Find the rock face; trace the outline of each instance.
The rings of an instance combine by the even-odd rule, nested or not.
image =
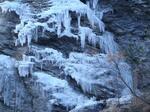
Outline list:
[[[101,1],[101,4],[106,7],[111,5],[113,12],[111,13],[107,13],[105,14],[103,19],[105,22],[107,29],[114,33],[117,38],[116,39],[120,46],[124,51],[125,54],[128,60],[132,65],[134,77],[136,82],[136,88],[149,93],[149,89],[150,81],[149,73],[150,73],[149,69],[150,63],[150,31],[150,23],[149,25],[150,18],[149,13],[150,15],[150,2],[146,0],[136,1],[132,0],[127,2],[128,1],[122,0],[121,2],[117,0],[110,0],[108,1]]]
[[[145,0],[137,1],[101,0],[91,0],[88,5],[88,0],[81,0],[83,4],[78,0],[70,0],[71,2],[63,0],[43,0],[15,0],[12,2],[3,2],[4,0],[0,4],[0,54],[0,101],[14,111],[29,112],[98,112],[106,106],[106,102],[115,102],[120,101],[120,104],[127,103],[131,100],[130,92],[122,80],[123,79],[129,86],[132,90],[132,75],[130,66],[126,63],[125,59],[129,62],[133,69],[134,78],[137,79],[137,88],[143,90],[148,90],[149,84],[149,56],[150,52],[149,29],[149,2]],[[124,53],[125,57],[121,55]],[[7,80],[10,83],[6,83]]]

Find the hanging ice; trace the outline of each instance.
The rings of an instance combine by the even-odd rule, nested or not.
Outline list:
[[[93,30],[87,27],[79,27],[79,33],[81,45],[82,49],[83,48],[85,47],[86,40],[89,40],[87,41],[93,45],[93,46],[97,46],[96,45],[98,42],[98,36],[92,31]]]
[[[26,77],[30,75],[31,73],[32,75],[33,64],[35,63],[31,62],[32,61],[28,59],[30,58],[25,58],[25,55],[23,58],[24,58],[22,61],[17,61],[19,62],[15,65],[17,66],[20,77]]]
[[[100,47],[105,53],[109,53],[114,54],[118,52],[118,48],[116,43],[113,38],[113,35],[111,33],[107,32],[106,32],[101,36],[99,36],[99,43]]]
[[[97,5],[98,1],[99,0],[93,0],[93,4],[91,5],[93,5],[93,9],[95,9]]]
[[[14,11],[19,15],[21,22],[20,24],[16,26],[15,33],[18,33],[18,38],[16,41],[16,45],[20,44],[22,45],[26,43],[29,45],[32,39],[36,39],[40,36],[37,36],[37,33],[38,27],[42,27],[42,28],[44,32],[42,33],[45,33],[45,31],[54,32],[55,30],[58,36],[58,37],[69,36],[67,37],[72,37],[78,39],[79,35],[80,37],[81,35],[75,34],[71,31],[73,27],[71,23],[72,19],[70,12],[75,12],[78,19],[78,28],[81,27],[81,17],[85,15],[87,15],[89,21],[91,25],[91,26],[96,27],[94,26],[99,26],[100,32],[104,32],[104,25],[101,20],[100,21],[89,7],[78,0],[60,0],[54,1],[56,0],[51,0],[51,5],[47,10],[41,9],[42,10],[38,13],[34,13],[37,11],[33,11],[36,9],[32,9],[29,4],[24,4],[20,2],[6,2],[0,3],[0,7],[2,8],[3,12],[12,11]],[[85,38],[84,40],[83,32],[82,35],[81,39],[82,47],[84,46]],[[47,21],[43,23],[38,21],[40,19],[45,19],[43,18],[48,18],[48,21]],[[97,1],[94,0],[93,3],[94,8],[97,2]],[[52,28],[51,26],[50,28],[49,24],[53,24]],[[36,20],[35,18],[36,16]]]

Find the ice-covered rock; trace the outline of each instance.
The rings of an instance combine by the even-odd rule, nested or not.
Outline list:
[[[48,94],[46,95],[53,97],[50,99],[51,103],[57,104],[57,103],[62,105],[68,108],[69,110],[69,108],[73,108],[78,106],[82,106],[81,107],[85,105],[90,103],[91,104],[96,104],[99,102],[95,101],[93,100],[95,99],[90,99],[83,95],[75,91],[71,88],[66,80],[59,79],[50,75],[51,74],[47,74],[42,72],[37,72],[33,73],[34,74],[32,75],[37,77],[36,83],[38,84],[42,84],[43,85],[42,87],[43,91],[46,91],[43,93]],[[54,101],[56,102],[52,102],[52,100]]]
[[[117,77],[117,73],[113,71],[115,69],[111,63],[107,60],[107,56],[105,55],[89,56],[85,54],[71,53],[69,59],[67,60],[71,60],[65,65],[65,69],[64,70],[67,76],[69,76],[76,81],[79,86],[81,86],[82,90],[86,93],[91,94],[97,97],[104,98],[110,97],[114,97],[117,90],[112,86],[116,85],[115,79],[116,81]],[[121,84],[122,83],[118,81],[118,83],[119,83]]]

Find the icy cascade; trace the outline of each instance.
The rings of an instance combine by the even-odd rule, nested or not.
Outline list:
[[[85,40],[87,36],[84,37],[80,35],[80,29],[78,34],[74,34],[72,31],[72,30],[77,28],[73,27],[71,23],[72,19],[70,11],[71,12],[75,12],[78,19],[78,28],[83,28],[82,27],[80,23],[81,23],[81,17],[83,17],[86,15],[92,27],[98,26],[99,28],[99,32],[103,32],[105,31],[104,28],[105,27],[103,23],[93,12],[89,7],[78,0],[60,0],[54,1],[56,0],[50,0],[52,1],[48,4],[51,4],[51,7],[47,8],[47,10],[43,10],[41,9],[40,13],[34,13],[33,8],[28,4],[24,4],[20,2],[6,2],[0,3],[0,8],[1,6],[2,11],[6,13],[10,11],[15,11],[20,17],[21,23],[16,26],[15,33],[18,33],[18,38],[16,41],[16,45],[20,44],[22,45],[26,43],[30,44],[31,40],[33,39],[37,40],[39,27],[42,27],[43,31],[43,33],[46,31],[53,32],[57,32],[58,37],[66,36],[71,37],[73,37],[77,39],[80,38],[81,42],[81,46],[84,47]],[[97,36],[91,28],[87,26],[93,33],[94,35],[93,34],[94,37],[91,36],[92,39],[93,37],[96,41]],[[47,18],[49,19],[45,22],[39,22],[39,20]],[[83,30],[82,29],[82,34],[87,32]],[[95,0],[94,0],[93,4],[96,5],[96,4]]]
[[[19,82],[17,78],[17,74],[14,64],[15,66],[16,61],[8,56],[2,55],[0,55],[0,91],[1,95],[0,93],[0,98],[6,105],[14,108],[14,107],[21,110],[25,105],[24,102],[25,104],[25,99],[22,99],[25,97],[26,97],[26,92],[24,88],[20,82]],[[28,100],[28,98],[26,98],[26,100]],[[30,108],[29,106],[27,110]]]
[[[95,9],[97,5],[98,1],[99,0],[93,0],[93,8]]]

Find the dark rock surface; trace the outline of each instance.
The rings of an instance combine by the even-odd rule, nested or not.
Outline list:
[[[148,91],[150,87],[150,1],[148,0],[142,0],[143,2],[134,1],[130,0],[106,0],[108,1],[102,0],[101,3],[102,5],[103,3],[103,7],[108,7],[112,6],[113,12],[109,12],[105,14],[103,19],[106,25],[106,28],[110,31],[115,34],[116,40],[119,44],[122,51],[123,49],[124,53],[124,54],[127,58],[129,62],[132,66],[134,74],[134,78],[136,79],[136,84],[137,88],[143,91],[146,90]]]

